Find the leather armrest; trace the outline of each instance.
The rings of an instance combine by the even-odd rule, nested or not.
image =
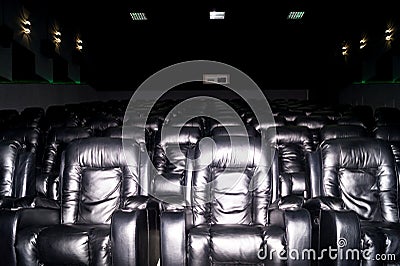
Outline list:
[[[41,208],[22,208],[17,210],[5,209],[0,210],[0,233],[1,237],[0,246],[0,254],[2,254],[2,265],[17,265],[16,259],[15,248],[15,243],[17,231],[18,231],[29,226],[33,226],[42,227],[46,226],[60,223],[60,210]]]
[[[303,204],[304,204],[304,200],[302,197],[295,195],[287,195],[289,196],[285,196],[278,199],[270,205],[269,210],[281,209],[284,210],[293,210],[297,209],[302,208]]]
[[[323,190],[321,182],[322,171],[321,166],[321,156],[319,151],[312,151],[314,152],[310,152],[306,153],[306,159],[307,171],[309,175],[310,181],[310,193],[309,198],[313,198],[322,195]]]
[[[342,199],[336,197],[326,196],[320,196],[318,197],[312,198],[308,200],[304,203],[304,208],[305,208],[310,211],[323,210],[337,210],[335,211],[345,210],[345,205]]]
[[[161,254],[161,260],[163,265],[170,266],[174,265],[178,266],[182,266],[186,265],[186,215],[185,211],[166,211],[161,213],[160,220],[160,241],[161,245],[160,250]]]
[[[52,209],[60,209],[60,205],[59,202],[53,199],[50,199],[43,196],[28,196],[14,200],[14,207],[17,208],[36,208],[38,207]]]
[[[270,226],[277,226],[281,228],[285,231],[286,235],[287,243],[287,250],[296,250],[300,252],[306,249],[311,249],[312,245],[312,240],[311,236],[312,228],[310,213],[305,209],[301,208],[296,210],[284,210],[280,209],[272,210],[269,215]],[[294,264],[301,263],[300,265],[307,265],[309,262],[302,260],[296,260],[296,258],[291,258],[288,255],[288,265]]]
[[[2,197],[0,197],[0,208],[13,208],[14,206],[14,202],[16,199],[17,198],[6,196]]]
[[[156,265],[159,255],[158,233],[157,222],[158,215],[156,210],[140,209],[135,210],[118,210],[113,214],[111,224],[111,234],[112,260],[112,264],[116,266],[135,265]]]
[[[322,250],[336,249],[336,250],[340,249],[341,254],[348,254],[348,250],[361,250],[361,236],[360,221],[357,214],[353,211],[349,210],[321,210],[318,212],[311,212],[313,223],[313,249],[317,251],[317,254],[325,255],[321,258],[319,258],[320,265],[336,265],[340,266],[359,265],[360,261],[355,258],[350,257],[345,259],[339,257],[333,258],[326,252],[322,254]]]

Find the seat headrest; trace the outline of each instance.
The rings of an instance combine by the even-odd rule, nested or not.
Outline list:
[[[392,150],[388,142],[379,139],[369,138],[364,138],[331,139],[321,143],[321,148],[322,158],[324,162],[324,167],[343,167],[356,169],[369,168],[379,168],[383,166],[394,166],[394,157],[392,153]]]
[[[118,167],[126,165],[135,166],[139,165],[139,156],[140,146],[134,141],[124,140],[124,146],[122,143],[122,139],[118,138],[98,137],[90,137],[92,138],[77,139],[70,142],[65,151],[65,165],[73,165],[82,167],[99,168],[109,168]]]
[[[220,168],[237,168],[263,166],[267,166],[268,164],[266,154],[267,156],[267,149],[261,149],[261,137],[233,136],[215,136],[206,144],[200,142],[199,146],[197,144],[195,157],[197,161],[198,166],[208,166]],[[212,146],[211,140],[216,144]]]

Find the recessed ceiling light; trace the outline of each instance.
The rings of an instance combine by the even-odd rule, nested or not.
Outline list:
[[[298,20],[302,18],[305,12],[303,11],[291,11],[290,13],[289,11],[289,15],[288,13],[287,19],[292,20]]]
[[[225,17],[225,12],[211,11],[210,12],[210,19],[224,19]]]
[[[145,14],[146,13],[143,13],[131,12],[130,15],[133,21],[134,19],[134,21],[141,20],[147,20],[147,18]]]

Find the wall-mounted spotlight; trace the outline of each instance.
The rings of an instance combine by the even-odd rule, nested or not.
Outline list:
[[[366,36],[363,36],[361,40],[360,41],[360,50],[365,48],[367,46],[367,42],[368,40]]]
[[[56,45],[60,45],[61,41],[61,32],[59,31],[55,31],[54,34],[54,42]]]
[[[76,48],[78,51],[82,51],[83,47],[83,41],[79,38],[77,38],[76,41]]]
[[[30,34],[31,32],[31,22],[28,20],[23,20],[21,23],[22,28],[22,32],[25,34]]]
[[[343,56],[347,57],[349,55],[349,51],[350,47],[348,43],[344,42],[341,49],[342,53]]]
[[[385,32],[385,40],[388,41],[392,41],[393,39],[393,30],[391,27],[390,29],[386,29]]]
[[[387,26],[386,30],[385,31],[385,36],[386,46],[390,48],[393,40],[394,40],[394,36],[395,28],[392,23],[388,23]]]

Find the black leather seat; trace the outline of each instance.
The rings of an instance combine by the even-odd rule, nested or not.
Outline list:
[[[400,261],[400,231],[398,197],[398,181],[395,161],[389,144],[382,140],[371,138],[348,138],[346,139],[333,139],[325,141],[318,152],[320,163],[318,176],[320,176],[319,182],[313,183],[321,196],[311,199],[306,205],[318,222],[319,232],[315,245],[319,245],[320,250],[329,246],[333,248],[341,247],[344,255],[349,248],[358,251],[359,258],[352,256],[334,260],[325,259],[321,265],[398,265]],[[380,260],[386,255],[388,260]]]
[[[187,185],[186,183],[188,179],[187,174],[187,158],[193,156],[192,150],[201,138],[203,137],[201,129],[197,127],[182,127],[179,131],[178,135],[168,133],[159,140],[155,147],[153,161],[157,172],[150,184],[151,193],[162,201],[167,201],[173,205],[176,204],[180,205],[185,204],[186,192],[182,187]]]
[[[0,212],[0,228],[3,238],[0,245],[3,265],[31,265],[35,264],[52,265],[155,265],[158,259],[157,222],[158,205],[154,203],[154,208],[150,208],[151,202],[150,198],[139,195],[139,179],[149,177],[140,175],[148,172],[141,169],[148,167],[148,163],[141,161],[141,147],[136,143],[123,147],[121,139],[111,138],[96,138],[77,139],[71,142],[66,149],[63,159],[61,202],[61,209],[37,208],[26,208]]]
[[[36,154],[41,147],[40,136],[40,130],[37,128],[18,128],[14,129],[6,129],[0,130],[0,139],[5,140],[16,140],[20,142],[26,151],[29,151]]]
[[[222,125],[213,128],[210,133],[210,137],[235,136],[245,136],[254,137],[259,136],[262,134],[260,132],[256,130],[253,126],[248,125],[243,127],[237,126],[222,126]]]
[[[41,160],[41,172],[37,175],[36,188],[38,194],[46,196],[53,199],[59,199],[59,179],[62,153],[66,148],[69,143],[73,140],[81,138],[87,138],[91,136],[90,130],[82,127],[57,127],[51,129],[47,136],[43,156]]]
[[[322,128],[320,132],[321,142],[323,142],[330,139],[349,138],[356,137],[370,137],[369,133],[365,127],[360,125],[348,125],[340,124],[342,125],[335,124],[333,125],[327,125]]]
[[[259,124],[258,120],[255,119],[249,124],[253,127],[260,132],[264,131],[262,130],[266,130],[270,127],[272,127],[283,126],[287,124],[287,122],[283,116],[276,115],[278,116],[274,116],[274,121],[272,121],[269,123]]]
[[[384,140],[388,142],[391,146],[393,153],[394,154],[396,163],[400,166],[400,125],[391,125],[387,126],[380,126],[375,128],[373,132],[373,134],[375,138]]]
[[[271,168],[271,172],[274,183],[276,194],[274,192],[274,200],[281,197],[289,195],[297,195],[305,199],[310,197],[310,179],[306,160],[308,152],[309,154],[313,149],[312,134],[308,127],[302,126],[280,126],[278,127],[271,127],[266,132],[267,142],[275,152],[275,156]]]
[[[374,111],[371,105],[356,105],[352,107],[350,115],[354,117],[359,119],[366,127],[367,129],[371,129],[373,128],[375,123],[374,118]]]
[[[84,127],[90,128],[92,131],[92,135],[97,137],[102,136],[104,130],[111,127],[115,127],[120,125],[118,120],[114,117],[108,116],[102,115],[104,116],[98,116],[89,118],[88,117]]]
[[[141,143],[145,145],[150,158],[153,158],[155,142],[155,136],[150,128],[146,127],[130,126],[118,126],[114,127],[110,127],[104,130],[102,134],[103,137],[119,138],[123,138],[134,139],[137,143]]]
[[[395,107],[386,107],[380,106],[382,107],[377,107],[374,112],[374,116],[375,126],[377,127],[395,125],[400,125],[400,109],[399,109]]]
[[[308,265],[310,261],[287,259],[283,259],[276,255],[284,250],[295,249],[302,250],[310,247],[311,239],[311,225],[309,213],[300,206],[291,205],[291,211],[284,211],[284,205],[276,204],[274,211],[271,206],[272,188],[272,181],[267,173],[269,169],[266,154],[261,147],[259,137],[250,138],[241,136],[215,137],[215,148],[196,146],[194,160],[190,160],[187,177],[192,179],[187,181],[190,190],[187,196],[187,205],[180,208],[166,210],[161,213],[161,265],[286,265]],[[270,255],[268,251],[274,250],[278,253]],[[245,145],[247,139],[249,146]]]
[[[367,126],[363,120],[356,116],[352,115],[345,115],[336,120],[336,124],[341,125],[354,125],[361,126],[367,128]]]
[[[324,115],[318,116],[308,116],[302,115],[304,116],[299,116],[295,119],[294,124],[298,126],[304,126],[308,128],[312,134],[313,149],[315,149],[320,143],[321,142],[320,131],[324,126],[329,124],[331,123],[327,116],[322,116]]]
[[[10,208],[14,207],[14,202],[18,199],[26,196],[35,194],[35,186],[34,165],[31,157],[31,153],[24,150],[23,146],[18,141],[12,140],[2,140],[0,143],[0,208]]]

